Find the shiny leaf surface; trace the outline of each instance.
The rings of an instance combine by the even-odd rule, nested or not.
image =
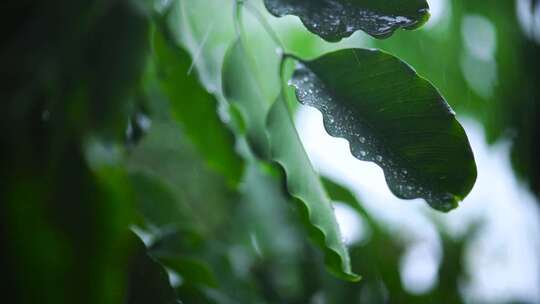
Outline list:
[[[429,18],[428,5],[425,0],[401,0],[397,1],[385,0],[369,0],[365,1],[351,0],[265,0],[266,7],[274,16],[295,15],[299,17],[308,30],[328,41],[338,41],[353,34],[356,30],[361,30],[376,38],[385,38],[393,34],[395,30],[400,28],[409,29],[417,28],[426,22]]]
[[[291,84],[296,87],[296,96],[301,103],[319,109],[323,114],[325,128],[330,135],[348,139],[352,154],[359,159],[376,163],[383,169],[387,183],[394,194],[402,199],[424,198],[433,208],[444,211],[452,210],[469,193],[476,179],[476,168],[473,155],[464,130],[455,118],[455,114],[437,90],[426,80],[418,76],[414,70],[402,61],[386,53],[377,50],[347,49],[327,54],[312,61],[305,61],[297,65]]]

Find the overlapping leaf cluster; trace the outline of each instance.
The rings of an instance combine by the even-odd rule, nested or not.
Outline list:
[[[276,65],[263,73],[273,73],[277,88],[261,82],[257,48],[249,43],[240,19],[230,37],[222,67],[210,67],[204,51],[193,47],[197,30],[191,23],[188,1],[55,1],[45,4],[22,1],[9,5],[13,27],[6,30],[2,61],[5,72],[5,118],[2,122],[2,180],[2,235],[9,247],[1,257],[11,286],[19,303],[174,303],[179,299],[188,303],[305,303],[322,287],[328,300],[341,301],[348,291],[360,295],[352,284],[334,280],[314,266],[324,262],[331,273],[344,280],[358,281],[356,271],[370,275],[377,272],[361,264],[364,258],[375,259],[378,269],[397,256],[369,256],[374,250],[358,246],[346,249],[332,207],[332,199],[349,202],[368,222],[378,241],[370,244],[376,251],[401,250],[350,194],[330,181],[322,182],[307,157],[294,126],[290,98],[283,83],[285,61],[295,57],[297,65],[291,78],[298,102],[318,108],[323,114],[328,134],[349,140],[354,157],[377,163],[384,171],[391,190],[400,198],[424,198],[436,209],[448,211],[468,194],[476,176],[474,160],[465,134],[438,90],[398,59],[383,52],[357,49],[337,51],[312,60],[301,60],[290,54],[275,59]],[[349,1],[320,1],[315,12],[309,1],[264,1],[273,15],[298,14],[309,30],[327,40],[336,41],[359,29],[384,38],[398,28],[415,28],[427,19],[426,1],[367,1],[365,6]],[[410,300],[393,269],[382,274],[393,298]],[[371,296],[381,300],[386,294],[375,285]],[[312,286],[308,278],[320,281]]]

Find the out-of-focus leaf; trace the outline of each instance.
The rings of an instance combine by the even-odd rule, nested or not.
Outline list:
[[[176,123],[164,121],[153,121],[146,135],[133,150],[128,161],[128,166],[137,196],[138,209],[154,239],[150,253],[164,265],[180,275],[183,284],[195,289],[218,286],[211,267],[210,266],[215,249],[209,246],[213,241],[219,249],[221,229],[227,227],[230,205],[236,195],[227,185],[226,179],[209,168],[194,146]]]
[[[8,302],[17,303],[99,303],[110,304],[123,302],[125,282],[126,256],[128,244],[127,226],[131,223],[133,214],[131,190],[125,172],[120,164],[97,158],[90,160],[85,149],[89,137],[104,138],[113,143],[122,142],[131,95],[140,78],[148,48],[148,19],[127,1],[114,1],[105,5],[99,1],[68,1],[60,0],[45,2],[9,0],[3,3],[2,17],[10,24],[2,32],[0,51],[3,116],[0,125],[3,131],[0,135],[1,156],[0,161],[0,198],[1,238],[4,245],[0,258],[4,276],[10,281]]]
[[[455,291],[459,289],[459,284],[463,284],[468,278],[463,262],[466,243],[475,236],[476,227],[464,234],[464,238],[453,239],[439,227],[443,248],[442,252],[443,256],[438,272],[438,277],[432,289],[422,294],[413,293],[407,289],[401,278],[400,269],[402,257],[406,250],[409,242],[400,235],[388,229],[377,219],[372,217],[369,211],[364,208],[361,201],[352,193],[344,187],[327,178],[322,178],[323,183],[329,195],[333,200],[345,203],[355,209],[361,216],[369,232],[369,237],[360,243],[351,245],[350,250],[354,268],[362,269],[363,279],[360,287],[343,284],[334,280],[325,279],[324,289],[327,296],[327,301],[334,303],[344,302],[351,298],[359,298],[368,303],[378,303],[382,302],[397,303],[464,303],[463,295]]]
[[[4,274],[16,287],[10,296],[17,303],[116,303],[122,300],[124,281],[123,275],[125,255],[128,243],[126,228],[131,219],[132,209],[129,203],[132,199],[127,180],[121,168],[116,167],[102,168],[98,171],[92,171],[86,164],[80,147],[75,139],[69,143],[57,145],[54,153],[47,152],[12,155],[5,150],[1,174],[6,183],[1,185],[2,203],[0,207],[2,223],[2,238],[7,243],[0,259],[7,262]],[[42,129],[36,131],[41,140],[51,140],[52,134]],[[29,137],[21,133],[21,139]]]
[[[346,203],[355,209],[359,209],[355,206],[358,205],[356,197],[349,190],[344,187],[325,177],[321,177],[321,181],[325,189],[329,196],[333,201],[337,201],[341,202]]]
[[[310,226],[310,233],[313,239],[325,251],[327,267],[338,276],[344,279],[354,281],[361,278],[352,272],[347,248],[343,242],[330,200],[327,195],[304,150],[294,126],[290,113],[284,100],[280,97],[272,107],[268,115],[267,122],[268,133],[271,145],[272,159],[279,163],[285,171],[288,191],[293,197],[297,199],[300,207]]]
[[[377,38],[385,38],[391,35],[398,28],[411,29],[417,28],[429,19],[428,5],[425,0],[367,0],[363,1],[355,0],[264,0],[266,7],[274,16],[295,15],[299,17],[308,30],[318,35],[328,41],[338,41],[353,34],[356,30],[361,30]]]
[[[163,304],[171,304],[178,303],[176,293],[170,284],[167,272],[162,265],[149,256],[147,249],[143,242],[137,237],[133,235],[133,248],[129,263],[129,273],[127,281],[127,286],[126,303],[131,304],[146,304],[150,303]]]
[[[171,39],[167,40],[160,31],[153,31],[153,52],[157,68],[158,78],[162,89],[170,102],[173,116],[183,127],[185,133],[194,143],[208,162],[210,167],[214,168],[229,178],[232,183],[236,184],[242,175],[242,161],[234,149],[234,138],[231,132],[220,118],[217,112],[218,103],[215,98],[202,87],[192,66],[192,62],[188,53],[177,45]]]
[[[171,189],[170,185],[156,177],[140,172],[136,172],[130,173],[130,181],[137,194],[135,198],[136,208],[146,224],[152,225],[158,227],[173,225],[183,221],[189,221],[181,211],[175,192]]]
[[[233,195],[224,178],[209,168],[186,136],[182,133],[182,129],[175,122],[154,121],[147,134],[133,151],[129,157],[127,166],[131,176],[143,184],[135,190],[139,198],[146,201],[141,202],[140,212],[147,212],[143,214],[161,227],[172,225],[178,228],[190,227],[202,231],[208,231],[217,227],[227,216],[227,203]],[[150,196],[140,192],[148,189],[161,192],[160,196]],[[163,213],[168,211],[169,215],[151,210],[153,204],[155,208],[164,208]],[[174,202],[158,198],[174,198]],[[147,177],[141,180],[141,176]]]
[[[269,158],[269,144],[265,132],[266,127],[265,122],[266,115],[272,103],[265,98],[257,81],[249,53],[244,48],[241,39],[237,39],[229,49],[226,54],[224,59],[222,72],[223,92],[225,97],[229,103],[238,110],[246,128],[246,135],[252,149],[257,156],[265,158]],[[247,75],[242,77],[238,75]]]
[[[160,262],[180,275],[184,278],[189,281],[189,284],[196,285],[206,286],[211,287],[216,287],[217,283],[213,273],[209,268],[207,264],[202,261],[198,259],[193,257],[175,256],[160,256],[158,258]]]
[[[350,144],[352,154],[358,159],[374,162],[382,168],[391,191],[397,196],[404,199],[423,198],[435,209],[445,211],[453,209],[469,193],[476,179],[476,168],[473,155],[466,135],[450,107],[436,89],[426,80],[420,77],[406,64],[391,55],[376,50],[348,49],[330,53],[311,61],[304,61],[299,64],[293,76],[292,83],[295,87],[298,100],[303,104],[318,108],[323,114],[325,128],[330,135],[347,139]]]

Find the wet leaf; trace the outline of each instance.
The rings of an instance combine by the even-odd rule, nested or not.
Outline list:
[[[246,51],[241,41],[237,40],[230,48],[225,56],[223,71],[224,90],[231,103],[239,104],[248,129],[248,139],[255,147],[260,143],[266,146],[264,154],[280,164],[285,171],[289,193],[298,201],[314,242],[321,247],[325,253],[328,268],[331,272],[344,279],[354,281],[360,278],[351,271],[348,253],[342,240],[330,202],[304,151],[292,122],[290,114],[281,98],[276,102],[261,99],[263,95],[256,80],[256,74],[246,56]],[[231,84],[244,84],[237,86]]]
[[[301,103],[319,109],[323,114],[325,128],[330,135],[348,139],[352,154],[359,159],[376,163],[383,169],[387,183],[394,194],[402,199],[424,198],[433,208],[443,211],[450,211],[469,193],[476,179],[476,168],[473,155],[466,135],[450,107],[436,89],[426,80],[418,76],[414,70],[402,61],[386,53],[377,50],[347,49],[327,54],[312,61],[305,61],[298,64],[293,76],[292,83],[296,88],[296,96]]]
[[[361,30],[376,38],[385,38],[392,35],[395,30],[400,28],[409,29],[417,28],[426,22],[429,18],[428,5],[425,0],[368,0],[364,1],[352,0],[264,0],[266,7],[275,16],[295,15],[299,17],[308,30],[328,41],[338,41],[353,34],[356,30]]]

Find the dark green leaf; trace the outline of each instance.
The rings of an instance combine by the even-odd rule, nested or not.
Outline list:
[[[133,236],[133,240],[134,246],[132,254],[129,264],[129,274],[127,282],[127,287],[126,304],[146,304],[150,303],[163,304],[172,304],[177,303],[176,298],[176,294],[169,281],[168,275],[163,266],[150,257],[144,244],[138,237]]]
[[[216,287],[217,283],[213,273],[208,266],[208,265],[198,258],[181,256],[163,256],[159,257],[159,261],[180,275],[187,280],[189,284],[206,286],[211,287]]]
[[[87,142],[106,140],[106,149],[113,150],[124,134],[131,95],[138,84],[148,49],[148,20],[127,1],[116,1],[107,3],[92,1],[9,1],[3,1],[2,19],[10,24],[2,29],[1,57],[2,75],[2,113],[0,144],[2,150],[0,160],[0,237],[3,246],[0,258],[2,281],[6,297],[2,302],[55,304],[74,303],[123,303],[128,244],[127,227],[132,221],[132,193],[122,165],[112,162],[98,165],[88,158]]]
[[[266,7],[274,16],[295,15],[299,17],[308,30],[318,35],[328,41],[338,41],[353,34],[356,30],[361,30],[377,38],[384,38],[390,36],[398,28],[411,29],[417,28],[429,19],[428,5],[425,0],[367,0],[363,1],[357,0],[265,0]]]
[[[352,154],[358,159],[375,162],[383,169],[388,185],[394,194],[402,199],[424,198],[433,208],[444,211],[452,210],[470,191],[476,179],[476,168],[473,155],[464,130],[455,118],[455,114],[437,90],[426,80],[418,76],[412,68],[395,57],[377,50],[347,49],[327,54],[315,60],[300,63],[294,73],[292,83],[295,87],[298,100],[302,103],[319,109],[323,114],[325,128],[330,135],[344,138],[349,141]]]
[[[171,225],[175,225],[179,222],[185,223],[189,221],[182,212],[181,205],[178,201],[176,193],[171,189],[172,187],[165,181],[144,172],[136,171],[130,174],[130,180],[136,194],[135,201],[137,210],[146,225],[151,225],[157,227],[165,227]]]

